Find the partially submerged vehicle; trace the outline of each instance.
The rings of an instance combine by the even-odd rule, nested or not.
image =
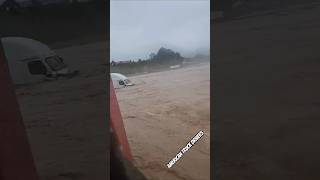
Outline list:
[[[57,79],[59,77],[72,77],[78,73],[78,71],[71,72],[67,66],[64,62],[65,61],[46,45],[38,41],[32,39],[21,37],[5,37],[1,39],[6,58],[8,62],[10,73],[14,84],[27,84],[47,80]]]
[[[170,66],[170,69],[174,69],[181,68],[181,65],[179,63],[178,65],[174,65]]]
[[[133,86],[134,84],[125,76],[119,73],[111,73],[111,77],[113,84],[114,88],[123,88],[127,86]]]

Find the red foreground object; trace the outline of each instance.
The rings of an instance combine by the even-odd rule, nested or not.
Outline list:
[[[120,150],[123,157],[124,158],[130,161],[134,160],[130,150],[129,145],[126,134],[124,126],[123,121],[120,110],[119,105],[117,101],[116,94],[113,85],[112,81],[110,81],[110,114],[111,118],[110,125],[113,133],[116,139],[116,142]]]
[[[38,180],[38,178],[32,155],[22,117],[19,108],[15,92],[15,89],[11,79],[8,66],[2,46],[0,40],[0,109],[0,180]]]

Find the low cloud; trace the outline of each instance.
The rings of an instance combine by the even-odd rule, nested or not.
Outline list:
[[[111,60],[117,61],[122,60],[129,60],[144,59],[148,58],[151,52],[156,52],[161,47],[169,48],[180,53],[184,56],[191,56],[197,53],[209,53],[210,39],[210,2],[206,0],[192,1],[187,0],[185,1],[111,1],[110,13],[111,17],[110,32],[111,39],[110,43],[111,55]]]

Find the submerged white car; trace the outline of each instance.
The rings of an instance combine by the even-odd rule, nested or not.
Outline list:
[[[111,77],[113,84],[114,88],[123,88],[127,86],[133,86],[134,84],[125,76],[119,73],[111,73]]]
[[[0,39],[2,44],[8,64],[10,70],[10,74],[14,84],[18,85],[27,84],[38,82],[46,80],[53,80],[59,77],[71,77],[75,76],[79,72],[75,71],[71,71],[65,63],[63,59],[59,56],[45,44],[33,39],[21,37],[4,37]]]

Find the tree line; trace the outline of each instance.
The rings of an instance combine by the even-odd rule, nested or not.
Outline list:
[[[175,65],[179,64],[181,65],[185,58],[181,56],[179,52],[176,52],[170,49],[164,48],[163,47],[159,49],[157,53],[151,53],[148,58],[143,60],[139,59],[135,61],[131,60],[127,61],[118,61],[120,62],[111,61],[111,72],[120,72],[127,75],[130,74],[158,71],[162,69],[166,69],[170,67],[171,65]]]
[[[170,49],[169,49],[162,47],[157,51],[159,52],[155,53],[151,53],[149,56],[149,58],[144,60],[140,59],[139,59],[136,61],[131,60],[127,61],[121,61],[117,62],[113,61],[111,63],[112,66],[131,66],[150,65],[171,65],[180,64],[183,62],[184,58],[184,57],[181,56],[179,52],[176,52]]]

